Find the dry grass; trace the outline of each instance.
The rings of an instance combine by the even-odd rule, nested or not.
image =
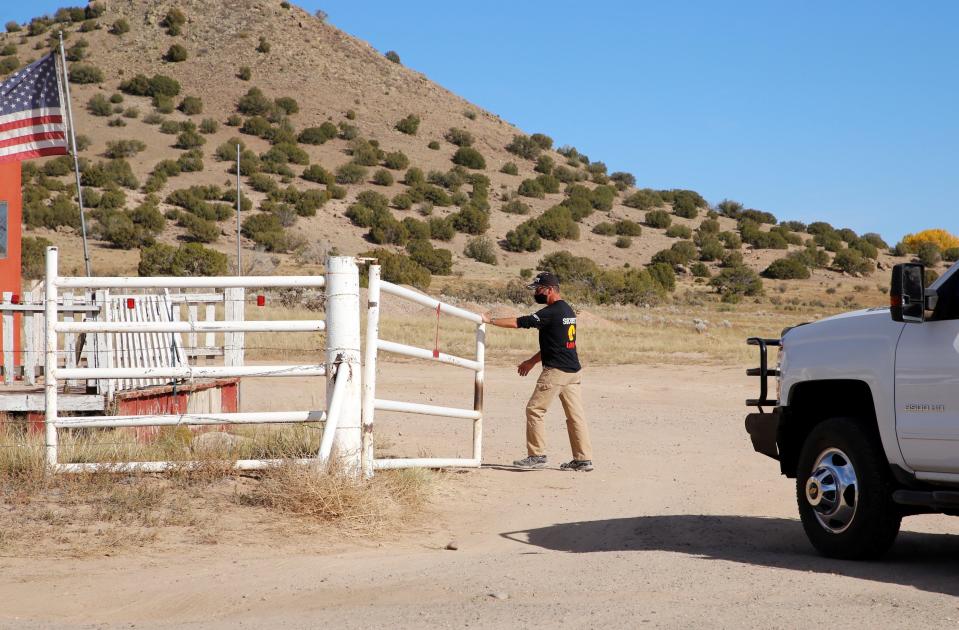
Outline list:
[[[397,470],[387,474],[379,473],[373,479],[357,482],[342,474],[325,474],[314,468],[289,464],[272,470],[240,498],[244,503],[267,508],[325,523],[335,523],[339,531],[362,535],[381,534],[385,528],[419,511],[425,504],[430,494],[432,473],[421,469]]]
[[[435,476],[427,471],[386,471],[370,481],[353,479],[337,470],[326,471],[292,464],[250,475],[233,470],[229,461],[240,458],[280,458],[309,457],[317,452],[322,431],[307,425],[255,427],[243,427],[235,434],[208,432],[194,436],[186,429],[162,432],[152,440],[141,442],[128,430],[61,431],[61,461],[107,461],[196,460],[199,466],[184,466],[163,474],[46,474],[43,466],[43,436],[32,435],[11,424],[0,424],[0,547],[0,554],[81,556],[109,554],[122,549],[156,545],[187,545],[249,540],[251,529],[283,530],[282,540],[301,534],[305,525],[333,527],[339,532],[366,536],[399,529],[415,521],[430,493]],[[302,524],[295,528],[284,525],[291,517]],[[223,524],[240,523],[234,530]]]

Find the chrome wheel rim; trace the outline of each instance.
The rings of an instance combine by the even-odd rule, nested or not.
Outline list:
[[[817,458],[805,486],[805,498],[812,508],[819,523],[826,531],[837,534],[846,530],[854,520],[858,503],[858,481],[856,472],[848,456],[837,448],[827,448]]]

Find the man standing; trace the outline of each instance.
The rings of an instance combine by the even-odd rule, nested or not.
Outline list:
[[[561,469],[575,471],[593,471],[591,445],[580,395],[581,369],[576,348],[576,315],[572,308],[561,297],[558,278],[550,272],[541,272],[527,288],[533,289],[535,302],[547,305],[532,315],[515,318],[491,318],[488,313],[483,316],[484,322],[503,328],[538,328],[540,352],[518,365],[519,376],[526,376],[538,362],[542,361],[543,369],[526,409],[526,433],[528,457],[514,461],[514,465],[525,468],[545,468],[547,464],[544,417],[549,405],[558,393],[565,412],[573,460],[561,465]]]

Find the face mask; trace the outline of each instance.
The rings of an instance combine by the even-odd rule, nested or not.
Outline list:
[[[534,301],[539,304],[545,304],[548,302],[547,295],[545,294],[535,294],[534,297]]]

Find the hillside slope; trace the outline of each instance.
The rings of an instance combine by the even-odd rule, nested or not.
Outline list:
[[[581,220],[579,239],[543,240],[540,251],[507,252],[502,245],[509,230],[565,200],[562,191],[539,198],[518,197],[532,208],[528,216],[500,211],[524,179],[536,177],[534,160],[521,158],[505,149],[515,137],[525,132],[440,87],[421,74],[385,58],[379,51],[296,7],[274,0],[171,1],[109,0],[89,19],[35,26],[0,36],[0,47],[12,45],[23,64],[45,52],[49,36],[63,28],[68,49],[79,50],[78,42],[86,41],[81,59],[70,66],[92,66],[102,71],[102,82],[71,84],[77,131],[91,140],[81,155],[92,162],[104,161],[110,142],[139,139],[146,147],[127,159],[139,184],[125,191],[124,208],[135,208],[148,196],[142,189],[159,162],[183,157],[176,133],[164,133],[161,121],[200,124],[205,118],[216,122],[219,128],[202,133],[203,170],[170,176],[157,192],[163,213],[175,209],[167,200],[173,191],[199,185],[218,185],[224,192],[235,187],[231,161],[216,161],[216,148],[236,137],[257,155],[267,156],[272,143],[226,124],[243,96],[254,86],[270,99],[293,97],[299,111],[274,117],[274,129],[287,124],[296,132],[325,123],[354,126],[357,136],[375,142],[383,152],[403,152],[412,166],[437,175],[449,173],[458,147],[443,137],[452,127],[469,132],[486,168],[469,170],[489,177],[489,236],[495,243],[499,265],[482,264],[462,255],[470,235],[458,233],[448,242],[434,240],[432,245],[452,251],[454,273],[471,278],[500,280],[515,276],[521,268],[534,268],[543,256],[560,250],[587,257],[606,268],[648,264],[654,253],[677,242],[663,230],[646,226],[627,248],[614,246],[617,236],[594,234],[596,224],[628,219],[641,224],[647,212],[623,204],[634,187],[619,192],[608,211],[595,212]],[[361,191],[373,189],[390,199],[410,189],[402,183],[405,169],[391,170],[393,184],[372,184],[377,164],[360,183],[343,185],[344,198],[327,200],[314,216],[284,217],[293,246],[257,254],[264,246],[244,237],[245,260],[282,271],[316,268],[328,246],[350,255],[371,249],[366,228],[358,227],[344,215]],[[202,99],[202,112],[189,115],[177,110],[158,116],[150,97],[121,94],[120,85],[140,74],[150,77],[158,73],[174,78],[182,87],[172,103],[178,106],[186,96]],[[105,240],[94,240],[93,261],[96,273],[136,273],[139,249],[120,249]],[[351,160],[351,141],[339,136],[320,145],[300,144],[310,163],[331,172]],[[553,148],[542,152],[590,187],[606,179],[597,155],[583,161]],[[49,226],[30,229],[26,234],[45,236],[65,247],[66,268],[80,265],[79,239],[74,228]],[[291,185],[300,191],[333,189],[301,178],[306,164],[287,164],[287,176],[270,174],[279,189]],[[223,212],[211,247],[235,258],[235,218]],[[742,247],[745,263],[759,272],[785,251]],[[156,240],[176,246],[191,238],[185,228],[168,219]],[[242,183],[255,208],[245,217],[273,208],[266,193],[253,191],[249,176]],[[87,104],[97,96],[114,100],[115,114],[94,116]],[[421,121],[414,135],[398,131],[396,123],[412,113]],[[407,209],[390,209],[394,217],[424,219],[420,202]],[[672,216],[673,225],[698,226],[706,213],[703,207],[693,219]],[[171,9],[178,9],[186,20],[172,30],[165,21]],[[173,44],[185,49],[186,61],[165,60]],[[444,217],[460,211],[455,205],[433,208],[431,217]],[[837,279],[835,272],[814,269],[812,282]],[[89,209],[91,232],[103,235],[95,217],[110,215]],[[722,231],[736,231],[734,219],[718,217]],[[509,161],[518,165],[517,176],[500,172]],[[450,187],[447,193],[471,191],[468,184]],[[66,188],[69,194],[70,175],[56,175]],[[46,186],[38,176],[24,187]],[[249,67],[249,81],[238,77],[243,67]],[[115,35],[118,22],[124,22],[128,31]],[[709,261],[710,274],[717,272],[719,261]],[[884,252],[879,260],[892,262]]]

